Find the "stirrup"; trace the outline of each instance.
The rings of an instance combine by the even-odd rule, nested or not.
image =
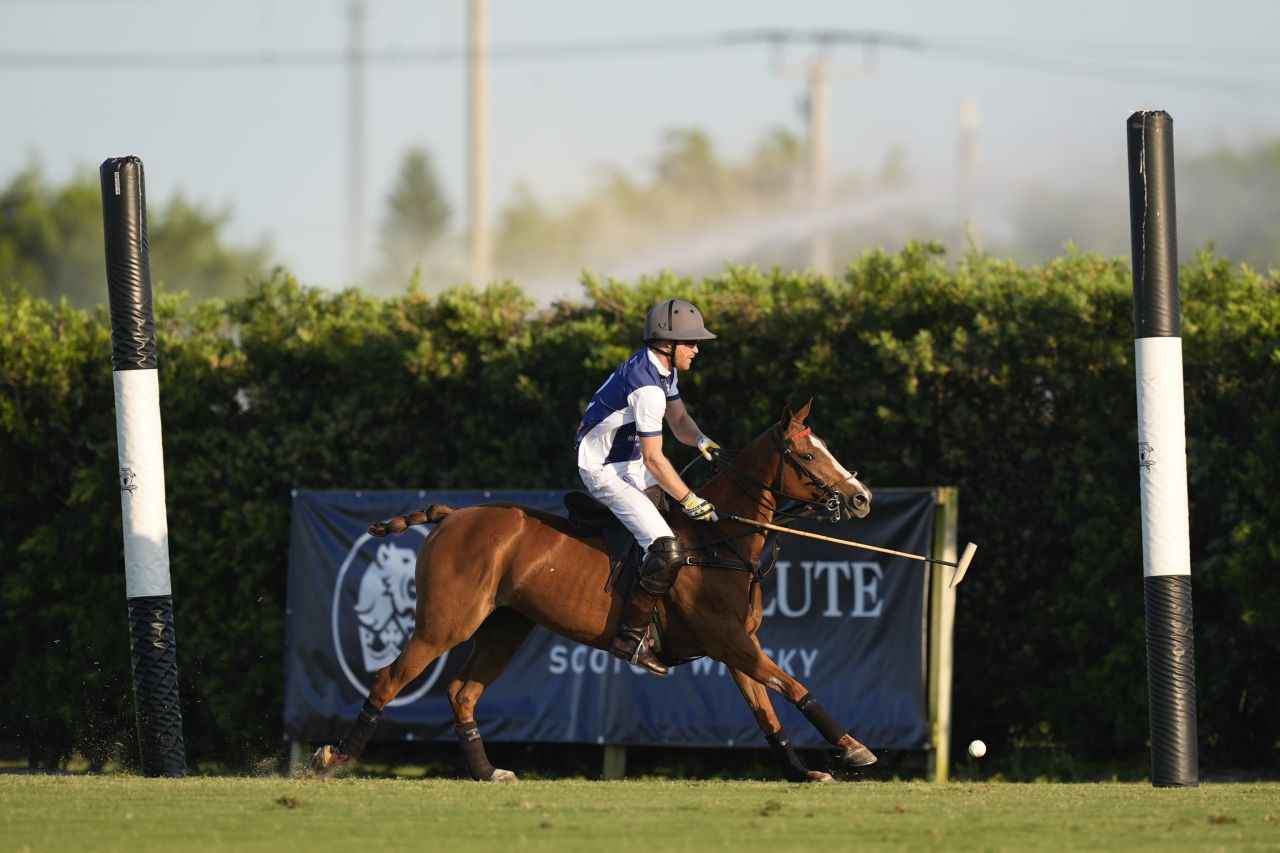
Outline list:
[[[634,666],[641,668],[654,675],[665,678],[669,676],[669,670],[652,652],[649,648],[647,638],[643,638],[637,641],[633,651],[629,655],[622,641],[631,639],[618,636],[609,650],[613,655],[622,659]]]

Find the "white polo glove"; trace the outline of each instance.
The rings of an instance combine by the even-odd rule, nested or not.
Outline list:
[[[699,497],[691,490],[688,495],[680,501],[686,515],[696,521],[718,522],[718,516],[715,511],[713,504],[709,501]]]
[[[703,456],[709,461],[714,461],[713,452],[721,449],[721,446],[716,442],[703,434],[699,434],[696,439],[696,446]]]

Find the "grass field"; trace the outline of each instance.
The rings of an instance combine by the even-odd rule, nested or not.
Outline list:
[[[270,850],[488,850],[525,849],[604,851],[847,849],[1028,850],[1099,849],[1280,850],[1280,783],[1205,784],[1195,789],[1154,789],[1146,783],[1061,784],[860,782],[818,787],[765,782],[597,781],[569,780],[490,785],[459,781],[356,778],[324,781],[279,778],[210,777],[164,780],[125,775],[82,776],[0,775],[0,850],[201,850],[239,848]]]

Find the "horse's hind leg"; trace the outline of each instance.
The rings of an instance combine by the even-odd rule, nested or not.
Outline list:
[[[433,639],[415,626],[413,633],[405,647],[391,664],[381,669],[356,721],[346,736],[335,748],[325,745],[318,748],[312,756],[311,771],[326,777],[348,771],[359,758],[379,721],[383,710],[407,684],[415,678],[442,653],[465,638]]]
[[[438,618],[423,618],[425,612],[420,599],[414,630],[406,645],[392,663],[379,671],[357,720],[345,738],[334,748],[327,745],[319,747],[312,756],[311,769],[315,774],[332,775],[348,770],[361,755],[379,721],[384,708],[439,655],[466,639],[482,621],[484,615],[453,620]]]
[[[829,773],[810,770],[803,765],[791,745],[772,707],[772,703],[764,686],[747,675],[735,669],[730,669],[731,675],[751,710],[770,747],[770,751],[787,781],[829,783],[834,781]]]
[[[534,623],[510,608],[500,608],[491,614],[476,632],[474,649],[458,675],[447,687],[447,695],[456,721],[455,732],[472,778],[478,781],[518,781],[516,774],[508,770],[495,768],[488,760],[474,716],[474,709],[482,693],[500,674],[530,633]]]
[[[783,695],[796,706],[827,741],[842,750],[841,760],[847,765],[855,767],[870,765],[876,762],[876,756],[864,745],[851,736],[822,706],[802,684],[784,671],[764,653],[756,637],[744,634],[713,652],[713,656],[732,668],[740,671],[758,683]]]

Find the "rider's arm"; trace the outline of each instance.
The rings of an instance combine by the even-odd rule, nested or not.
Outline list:
[[[692,492],[666,457],[662,448],[662,423],[664,418],[678,400],[667,400],[658,386],[646,386],[634,391],[629,400],[634,412],[637,436],[644,464],[662,489],[677,500],[682,500]]]
[[[708,461],[715,461],[714,453],[720,449],[720,445],[702,433],[679,398],[667,400],[666,413],[666,418],[672,425],[673,431],[681,441],[692,446],[696,446]]]
[[[680,500],[687,496],[691,490],[683,480],[665,455],[662,448],[662,435],[656,436],[642,436],[638,438],[644,464],[664,491],[676,500]]]
[[[698,437],[701,431],[687,410],[681,398],[668,400],[666,406],[666,419],[676,437],[683,443],[690,446],[696,446]]]

